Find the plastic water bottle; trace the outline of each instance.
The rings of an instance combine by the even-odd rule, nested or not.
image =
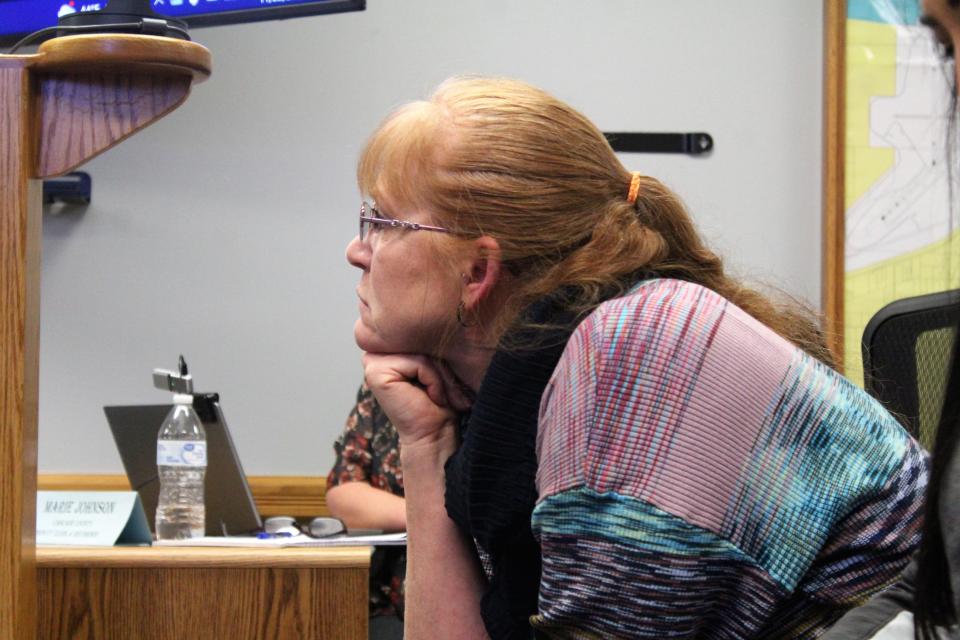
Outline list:
[[[188,394],[175,394],[173,407],[165,419],[158,434],[157,451],[157,460],[160,488],[155,524],[157,538],[161,540],[200,537],[205,533],[204,480],[207,463],[206,435],[201,420],[192,407],[193,396]]]

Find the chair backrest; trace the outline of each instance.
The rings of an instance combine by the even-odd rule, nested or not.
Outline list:
[[[862,348],[863,352],[865,388],[902,422],[907,429],[928,449],[932,447],[943,401],[953,343],[960,316],[960,289],[898,300],[889,304],[875,314],[864,331]]]

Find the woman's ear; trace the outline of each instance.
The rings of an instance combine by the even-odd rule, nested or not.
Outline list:
[[[462,276],[464,281],[463,286],[462,302],[467,309],[475,309],[480,302],[490,296],[501,279],[502,273],[501,251],[498,242],[490,236],[482,236],[472,241],[473,249],[470,253],[471,257],[463,267]]]

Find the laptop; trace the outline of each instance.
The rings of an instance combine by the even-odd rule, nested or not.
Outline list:
[[[203,423],[207,439],[208,463],[205,479],[206,536],[242,535],[254,533],[262,529],[262,523],[219,403],[219,397],[217,393],[194,394],[194,407]],[[131,486],[140,496],[151,529],[155,534],[155,516],[159,493],[159,481],[156,460],[157,434],[172,405],[129,405],[125,406],[105,406],[104,411]]]

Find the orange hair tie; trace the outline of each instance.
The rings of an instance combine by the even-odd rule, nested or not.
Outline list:
[[[627,200],[630,205],[634,205],[636,203],[640,188],[640,180],[641,176],[640,172],[636,171],[632,172],[632,176],[627,197]]]

